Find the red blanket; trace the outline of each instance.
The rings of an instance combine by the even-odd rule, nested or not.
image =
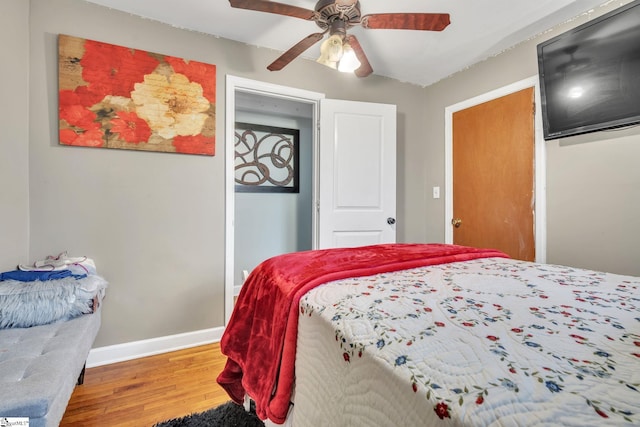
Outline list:
[[[441,244],[386,244],[354,248],[343,248],[300,252],[278,256],[264,261],[250,274],[242,288],[229,323],[221,340],[221,350],[228,358],[225,368],[216,379],[236,403],[242,403],[246,392],[256,403],[256,412],[259,417],[280,424],[284,422],[288,412],[293,383],[298,322],[298,306],[300,298],[311,289],[324,283],[345,278],[371,275],[437,264],[489,257],[508,257],[500,251]]]

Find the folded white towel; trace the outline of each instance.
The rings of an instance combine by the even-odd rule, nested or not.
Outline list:
[[[67,251],[65,251],[55,256],[48,256],[43,260],[34,262],[34,266],[37,267],[52,266],[55,268],[69,265],[79,263],[87,259],[84,257],[69,257]]]
[[[26,265],[22,264],[18,265],[18,269],[25,271],[54,271],[67,269],[71,269],[76,274],[95,274],[96,270],[94,261],[85,256],[77,257],[69,257],[66,250],[55,256],[48,256],[43,260],[36,261],[33,265]]]

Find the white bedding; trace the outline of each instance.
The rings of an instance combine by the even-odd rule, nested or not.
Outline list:
[[[433,266],[327,283],[305,294],[300,304],[294,404],[286,425],[301,426],[390,426],[455,425],[494,426],[575,426],[640,425],[640,282],[638,278],[505,259],[491,258]]]

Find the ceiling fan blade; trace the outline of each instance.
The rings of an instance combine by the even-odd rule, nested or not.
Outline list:
[[[325,33],[325,32],[321,33],[315,33],[308,36],[296,44],[283,54],[267,67],[268,70],[273,71],[277,71],[282,69],[303,52],[322,39]]]
[[[361,64],[359,68],[354,71],[354,74],[359,77],[365,77],[372,73],[373,70],[359,42],[355,36],[351,35],[347,35],[346,40],[349,44],[355,53],[357,58]]]
[[[370,29],[402,29],[413,30],[436,31],[441,31],[450,24],[450,18],[449,14],[443,13],[382,13],[380,14],[374,14],[366,15],[361,18],[361,23],[362,27]]]
[[[314,20],[316,13],[315,11],[295,6],[271,1],[265,0],[229,0],[231,7],[271,13],[288,16],[309,20]]]

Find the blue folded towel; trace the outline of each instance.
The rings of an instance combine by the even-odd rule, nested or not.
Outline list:
[[[13,280],[25,282],[30,282],[38,280],[41,281],[56,280],[71,276],[77,279],[86,277],[86,275],[73,275],[69,268],[64,270],[50,271],[27,271],[17,270],[0,273],[0,281],[9,280]]]

